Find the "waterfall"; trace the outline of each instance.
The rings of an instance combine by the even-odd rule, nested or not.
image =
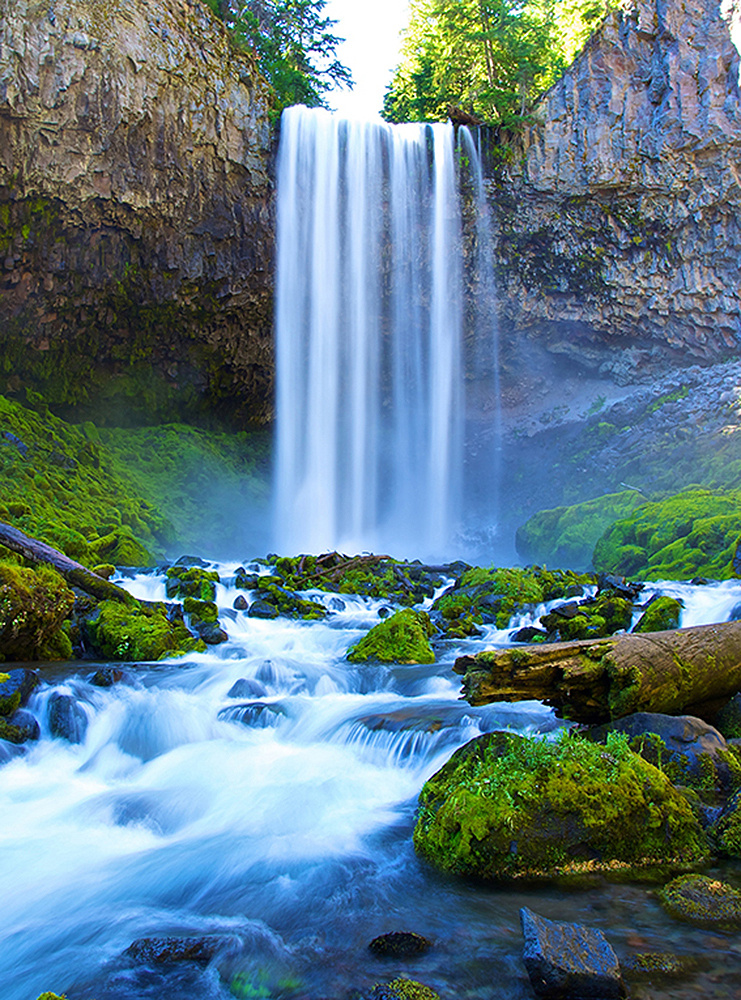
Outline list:
[[[278,168],[276,339],[277,343],[277,540],[282,551],[371,550],[430,557],[448,553],[461,515],[464,425],[461,212],[456,151],[452,125],[399,125],[341,120],[322,110],[293,107],[283,113]]]

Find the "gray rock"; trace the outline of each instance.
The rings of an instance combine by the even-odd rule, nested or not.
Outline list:
[[[28,668],[17,668],[4,672],[8,675],[8,679],[0,682],[0,715],[9,715],[18,708],[26,704],[31,693],[40,683],[39,675]]]
[[[83,742],[87,730],[88,720],[84,711],[72,696],[55,692],[50,697],[48,707],[48,716],[50,732],[53,737],[64,739],[71,743],[75,744]]]
[[[200,639],[208,645],[216,645],[228,641],[228,633],[216,623],[199,622],[196,626],[197,633]]]
[[[277,608],[262,599],[257,599],[251,604],[247,613],[249,617],[264,619],[273,619],[279,617],[279,612]]]
[[[255,680],[244,678],[239,678],[233,685],[227,694],[228,698],[260,698],[265,696],[267,692],[264,686]]]
[[[621,978],[617,957],[601,931],[576,924],[552,921],[537,915],[526,907],[520,910],[524,940],[523,959],[535,994],[548,1000],[619,1000],[625,996],[625,988]]]

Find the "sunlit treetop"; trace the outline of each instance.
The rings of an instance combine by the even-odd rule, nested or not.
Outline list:
[[[615,0],[411,0],[410,16],[402,52],[402,60],[384,97],[383,117],[390,121],[444,121],[451,107],[461,109],[484,122],[513,126],[526,120],[534,102],[560,76],[612,6]]]

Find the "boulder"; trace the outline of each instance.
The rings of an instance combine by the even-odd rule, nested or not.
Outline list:
[[[457,750],[445,765],[424,784],[419,800],[419,814],[413,837],[416,852],[435,867],[454,874],[502,880],[552,876],[573,872],[696,862],[708,855],[708,843],[687,800],[660,771],[629,749],[625,736],[610,735],[606,747],[572,734],[553,742],[521,737],[505,731],[481,735]]]
[[[50,732],[53,737],[65,739],[72,744],[83,743],[88,724],[87,716],[81,707],[72,696],[56,692],[51,695],[48,705],[48,719]]]
[[[675,629],[680,626],[681,618],[681,613],[684,607],[684,602],[667,596],[658,596],[651,600],[632,631],[636,633],[643,633]]]
[[[675,879],[666,885],[658,895],[663,907],[672,917],[706,927],[737,928],[741,925],[741,894],[725,883],[707,876],[695,874],[686,874]]]
[[[198,636],[202,641],[208,645],[216,645],[228,641],[228,633],[217,624],[219,623],[199,622],[195,627]]]
[[[439,996],[433,989],[419,982],[401,977],[384,984],[377,983],[370,992],[363,1000],[440,1000]]]
[[[235,599],[233,603],[233,608],[238,611],[244,611],[248,609],[249,605],[245,597],[240,594]]]
[[[398,612],[376,625],[354,646],[347,652],[347,658],[350,662],[359,663],[371,660],[412,664],[435,662],[435,656],[428,639],[434,634],[435,629],[426,613],[407,608]]]
[[[373,939],[369,944],[369,948],[372,953],[379,956],[396,958],[413,956],[425,953],[432,947],[432,941],[414,932],[402,932],[398,931],[383,934]]]
[[[27,668],[17,668],[4,673],[0,672],[0,716],[8,716],[27,703],[28,699],[35,688],[41,683],[38,674],[34,671]]]
[[[37,740],[40,735],[40,729],[37,719],[30,711],[20,709],[7,719],[0,717],[0,738],[15,744],[22,744],[29,740]]]
[[[576,924],[548,920],[523,907],[520,912],[524,939],[523,959],[533,988],[537,996],[550,1000],[621,1000],[626,994],[616,955],[600,930]]]
[[[104,667],[97,670],[91,678],[90,683],[95,686],[104,688],[113,686],[113,685],[122,681],[126,675],[122,669],[110,667]]]
[[[261,619],[274,619],[279,616],[279,612],[277,608],[263,599],[259,598],[252,602],[247,613],[249,617]]]
[[[265,696],[267,692],[265,688],[262,684],[255,680],[244,678],[240,678],[235,682],[227,693],[227,697],[232,698],[260,698]]]
[[[204,936],[183,938],[167,937],[149,937],[136,939],[123,954],[137,963],[146,964],[166,964],[185,961],[207,964],[225,943],[224,939],[217,936]]]

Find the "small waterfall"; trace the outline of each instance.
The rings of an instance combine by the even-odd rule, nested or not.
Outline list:
[[[339,120],[325,111],[295,107],[283,113],[278,169],[277,344],[277,467],[278,545],[283,551],[386,550],[430,557],[447,553],[461,515],[464,405],[463,401],[461,211],[453,128],[446,125],[390,125]]]

